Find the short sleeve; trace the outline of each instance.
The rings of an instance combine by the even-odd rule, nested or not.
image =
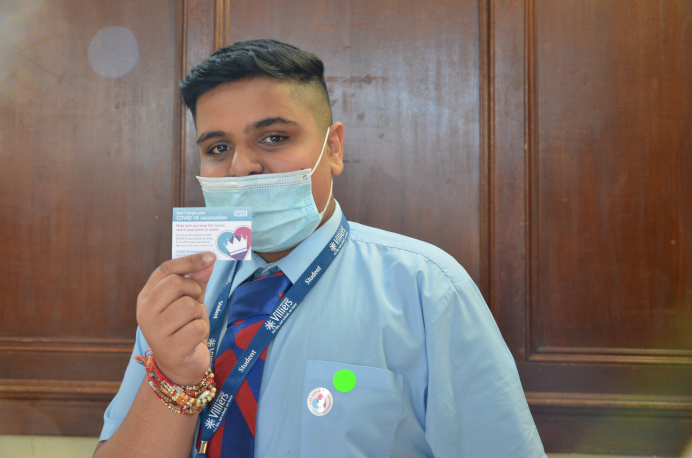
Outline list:
[[[544,450],[526,401],[515,363],[480,292],[472,281],[468,280],[454,284],[436,306],[430,312],[426,320],[426,340],[429,366],[426,417],[426,439],[435,457],[512,458],[545,458]]]
[[[146,374],[144,367],[133,359],[135,355],[144,355],[149,347],[138,326],[136,334],[136,342],[122,382],[118,392],[109,405],[104,415],[104,425],[99,440],[101,441],[108,440],[115,432],[124,420],[132,404]]]

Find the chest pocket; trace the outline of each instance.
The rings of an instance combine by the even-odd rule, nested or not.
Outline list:
[[[385,369],[312,360],[307,362],[303,388],[301,411],[300,449],[302,458],[388,458],[392,452],[395,434],[403,410],[403,376]],[[334,374],[345,369],[351,371],[355,377],[356,384],[350,391],[342,392],[334,386]],[[318,388],[327,389],[328,393]]]

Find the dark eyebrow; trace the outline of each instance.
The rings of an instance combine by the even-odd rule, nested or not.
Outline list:
[[[269,117],[251,124],[246,127],[245,132],[246,134],[251,132],[251,131],[276,124],[298,125],[297,122],[280,117]]]
[[[207,132],[203,134],[197,139],[197,143],[198,145],[207,140],[211,138],[223,137],[227,136],[227,133],[222,131],[210,131],[212,132]]]
[[[245,134],[250,133],[251,131],[276,124],[297,125],[299,124],[297,122],[280,117],[270,117],[255,122],[249,125],[245,129]],[[212,132],[207,132],[199,136],[197,140],[198,145],[211,138],[225,137],[229,135],[223,131],[210,131]]]

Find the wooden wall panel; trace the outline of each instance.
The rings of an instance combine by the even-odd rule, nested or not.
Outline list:
[[[453,255],[478,283],[481,274],[479,197],[480,193],[479,8],[478,2],[446,0],[434,3],[357,0],[316,4],[308,1],[251,3],[226,0],[217,8],[217,45],[256,38],[273,38],[288,42],[318,55],[324,60],[335,121],[345,123],[345,171],[335,182],[335,195],[350,220],[407,235],[433,243]],[[187,158],[199,155],[197,147],[188,140]],[[199,185],[186,179],[186,193],[197,193]],[[188,127],[188,137],[195,132]],[[190,167],[189,174],[198,172]]]
[[[685,238],[692,222],[690,175],[692,168],[692,43],[687,37],[692,8],[690,1],[599,1],[493,0],[488,5],[489,149],[490,298],[497,321],[517,361],[528,400],[548,451],[677,456],[692,436],[692,312],[690,247]]]
[[[206,58],[217,48],[215,40],[217,27],[215,18],[224,16],[217,14],[217,9],[222,3],[211,0],[185,0],[182,39],[182,56],[180,80],[184,77],[192,68]],[[179,108],[179,112],[182,122],[179,128],[181,136],[181,147],[178,160],[180,167],[178,176],[180,200],[182,206],[205,206],[202,191],[196,176],[199,175],[200,165],[199,149],[196,143],[197,135],[193,119],[189,111],[181,104]]]
[[[178,146],[176,96],[177,5],[174,0],[108,2],[63,0],[50,2],[29,1],[2,3],[0,94],[0,208],[3,214],[0,223],[0,365],[0,433],[69,434],[95,434],[99,428],[99,419],[122,378],[134,342],[136,296],[153,269],[170,256],[170,214],[178,196],[174,178]],[[122,34],[102,40],[96,35],[110,27],[128,28],[137,45],[127,47]],[[72,414],[61,417],[58,405]]]
[[[630,2],[538,2],[535,9],[533,127],[535,133],[531,160],[532,246],[535,343],[538,351],[577,349],[603,354],[604,348],[623,355],[641,352],[657,356],[688,356],[686,363],[692,363],[692,244],[686,235],[692,232],[692,36],[685,25],[692,17],[689,2],[647,1]]]

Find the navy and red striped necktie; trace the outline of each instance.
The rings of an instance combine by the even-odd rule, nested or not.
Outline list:
[[[234,366],[268,316],[278,304],[280,300],[293,284],[276,266],[269,269],[260,269],[246,282],[236,288],[231,297],[228,309],[228,328],[219,348],[213,368],[217,387],[221,387]],[[263,368],[267,350],[265,349],[250,371],[240,387],[223,423],[210,440],[207,449],[207,457],[212,458],[230,457],[235,458],[254,458],[254,443],[257,409]],[[205,426],[202,423],[198,437]]]

